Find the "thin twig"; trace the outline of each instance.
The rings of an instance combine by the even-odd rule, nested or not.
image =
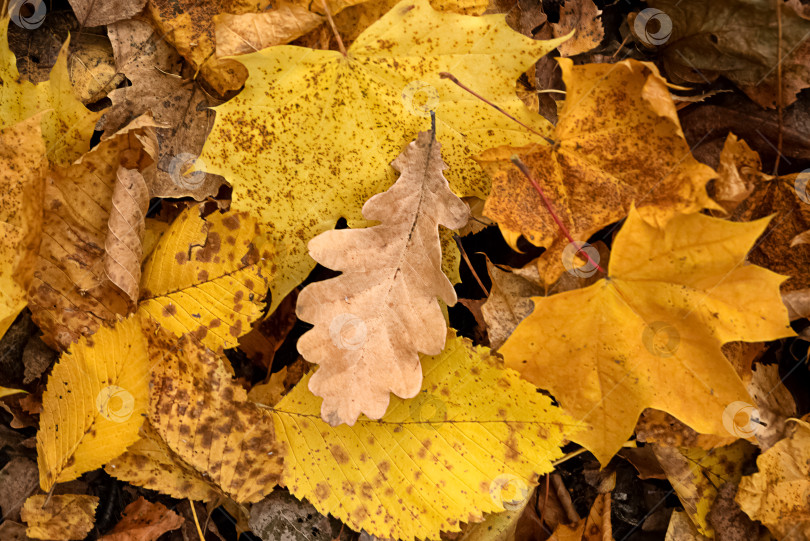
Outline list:
[[[199,524],[198,517],[194,506],[194,502],[189,498],[189,501],[192,513],[198,534],[201,541],[205,541],[205,539]]]
[[[583,251],[578,242],[574,240],[568,230],[554,210],[551,203],[540,186],[532,176],[528,168],[522,160],[516,154],[511,157],[512,162],[530,182],[535,189],[540,195],[543,202],[560,230],[566,237],[577,249],[577,253],[583,254],[589,263],[593,265],[595,268],[604,273],[604,269],[595,261],[591,258],[587,251]]]
[[[580,520],[580,518],[574,507],[569,493],[560,476],[556,474],[551,474],[552,483],[554,484],[555,491],[560,502],[567,516],[569,523],[577,524]]]
[[[491,102],[462,83],[454,76],[447,72],[440,72],[439,75],[441,79],[448,79],[461,88],[495,109],[512,120],[532,133],[542,138],[547,142],[553,146],[554,141],[519,120],[505,111],[497,105]]]
[[[462,245],[460,236],[454,232],[454,239],[462,256],[462,257],[470,270],[473,276],[484,293],[487,298],[489,297],[489,293],[473,267]]]
[[[331,12],[329,8],[326,0],[321,0],[323,6],[329,23],[332,30],[336,38],[339,49],[342,55],[345,57],[347,56],[347,52],[342,40],[339,34],[333,19]]]

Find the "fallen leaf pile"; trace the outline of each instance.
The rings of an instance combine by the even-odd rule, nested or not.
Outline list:
[[[569,541],[623,539],[639,534],[666,540],[810,539],[810,362],[810,163],[797,128],[810,113],[810,9],[798,0],[647,0],[643,2],[504,0],[113,0],[7,1],[0,12],[0,416],[0,539],[142,541],[235,540],[248,531],[261,540],[341,540]],[[734,107],[762,130],[731,132],[715,111]]]

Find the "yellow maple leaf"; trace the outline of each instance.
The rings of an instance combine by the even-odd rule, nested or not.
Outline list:
[[[271,283],[272,308],[312,271],[315,263],[307,256],[306,243],[345,216],[351,228],[364,224],[359,209],[365,200],[391,185],[394,176],[388,165],[416,134],[430,125],[429,110],[436,111],[437,137],[444,144],[450,186],[457,195],[486,195],[490,182],[469,156],[493,145],[530,143],[531,137],[513,127],[515,123],[438,75],[449,70],[462,79],[479,81],[478,91],[506,111],[549,132],[550,126],[539,114],[529,111],[515,95],[515,79],[541,56],[556,47],[562,40],[535,41],[510,30],[502,15],[476,17],[436,12],[426,0],[402,1],[368,29],[351,45],[346,53],[281,45],[237,58],[251,73],[242,92],[218,108],[215,122],[195,168],[224,176],[234,187],[233,208],[255,215],[274,241],[278,271]]]
[[[95,520],[95,512],[100,500],[97,496],[72,494],[52,495],[41,494],[28,497],[20,512],[22,520],[27,523],[26,533],[28,537],[37,539],[66,541],[73,540],[79,541],[84,539],[93,527]]]
[[[178,341],[169,333],[152,324],[152,330],[149,334],[152,363],[149,408],[149,418],[152,426],[177,457],[239,503],[259,501],[277,484],[282,470],[282,447],[275,439],[273,422],[268,412],[248,400],[245,390],[232,380],[232,376],[221,359],[210,350],[202,347],[187,334]]]
[[[42,190],[47,163],[40,125],[40,116],[36,116],[0,130],[0,193],[4,194],[0,202],[0,258],[3,262],[3,268],[0,272],[0,338],[4,335],[19,313],[27,305],[27,289],[32,278],[42,231]]]
[[[503,147],[490,149],[475,158],[493,178],[492,193],[486,201],[484,214],[497,222],[505,238],[514,249],[521,234],[534,245],[548,248],[538,260],[541,279],[550,286],[565,270],[562,260],[569,241],[550,214],[534,186],[509,160],[516,153],[528,167],[534,179],[544,191],[556,213],[575,241],[582,242],[604,227],[625,217],[631,205],[635,204],[641,217],[652,224],[661,225],[671,216],[717,206],[707,195],[705,185],[715,174],[711,168],[694,159],[684,138],[666,82],[653,64],[630,60],[609,64],[574,65],[570,59],[560,57],[559,62],[566,88],[566,97],[550,145],[535,136],[535,143],[521,148]]]
[[[90,112],[74,95],[67,65],[69,39],[62,47],[48,79],[36,85],[21,78],[17,69],[15,56],[8,47],[8,15],[4,13],[0,20],[0,128],[4,128],[31,117],[40,112],[46,111],[41,118],[41,128],[46,147],[47,154],[50,160],[61,165],[67,165],[87,151],[96,123],[103,112]]]
[[[451,307],[458,299],[452,285],[440,268],[441,257],[438,225],[456,230],[466,224],[469,214],[468,206],[451,192],[443,174],[444,164],[435,132],[427,131],[420,134],[392,164],[402,175],[390,189],[369,199],[363,207],[364,219],[382,222],[370,228],[326,231],[309,242],[311,256],[330,269],[342,271],[340,276],[306,286],[299,295],[296,307],[297,317],[315,326],[297,341],[298,350],[307,361],[320,364],[320,370],[310,379],[309,388],[314,394],[324,398],[321,409],[323,419],[333,425],[344,423],[353,424],[361,413],[378,420],[385,412],[391,392],[402,398],[411,398],[420,391],[422,377],[418,352],[435,355],[443,350],[447,329],[437,297]]]
[[[798,541],[810,538],[810,503],[807,498],[810,487],[810,425],[805,420],[793,419],[788,422],[789,427],[787,436],[757,458],[758,473],[742,478],[735,498],[742,510],[754,520],[762,522],[776,538],[786,541]]]
[[[84,337],[61,357],[49,376],[46,390],[43,394],[39,430],[37,434],[37,455],[42,489],[48,492],[55,483],[73,480],[83,473],[95,469],[124,452],[128,446],[136,440],[147,407],[149,362],[146,340],[142,331],[140,318],[136,316],[119,322],[114,328],[104,327],[91,337]]]
[[[741,379],[721,351],[722,344],[732,341],[767,341],[794,335],[779,295],[779,285],[786,277],[744,262],[748,250],[767,225],[768,219],[747,223],[734,223],[697,214],[675,216],[664,229],[648,225],[634,208],[615,239],[607,278],[588,287],[547,297],[533,297],[534,312],[521,322],[500,350],[509,365],[534,384],[550,391],[571,415],[592,425],[574,439],[589,449],[605,465],[631,434],[641,412],[648,406],[668,412],[700,433],[728,435],[724,422],[724,410],[736,401],[752,402]]]
[[[251,323],[261,315],[267,288],[267,279],[263,274],[260,251],[253,242],[258,234],[255,220],[244,212],[213,213],[205,218],[200,216],[201,206],[195,206],[184,211],[161,236],[152,252],[144,263],[141,284],[141,296],[137,313],[150,316],[164,327],[178,336],[190,333],[205,346],[215,351],[235,347],[239,338],[250,330]]]
[[[277,433],[287,447],[282,480],[296,497],[308,499],[322,514],[331,513],[356,531],[362,529],[378,537],[404,539],[436,539],[441,531],[459,531],[459,521],[475,522],[483,519],[483,513],[513,509],[528,497],[537,475],[552,470],[551,461],[561,456],[560,444],[580,427],[513,371],[503,369],[498,359],[489,355],[486,348],[474,347],[468,340],[450,335],[443,353],[422,359],[425,375],[421,393],[411,400],[393,398],[386,414],[378,422],[360,418],[355,425],[331,427],[320,419],[320,401],[308,391],[309,374],[273,409]]]

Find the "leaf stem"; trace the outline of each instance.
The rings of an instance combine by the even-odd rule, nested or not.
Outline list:
[[[347,56],[347,52],[342,40],[339,34],[335,24],[330,10],[326,0],[320,0],[325,10],[326,16],[332,30],[336,38],[339,49],[342,55],[345,57]]]
[[[516,154],[511,157],[512,162],[530,182],[535,189],[539,194],[543,202],[560,230],[573,245],[577,248],[577,252],[583,254],[589,263],[603,273],[606,271],[595,261],[594,261],[586,251],[582,251],[582,246],[576,241],[572,237],[570,233],[553,208],[552,204],[545,194],[543,190],[537,182],[532,176],[528,168],[525,164]]]
[[[447,72],[440,72],[439,75],[441,79],[448,79],[467,92],[494,108],[498,111],[523,127],[532,133],[544,139],[548,143],[553,145],[555,141],[540,133],[516,118],[505,111],[502,108],[488,100],[462,83],[454,76]]]

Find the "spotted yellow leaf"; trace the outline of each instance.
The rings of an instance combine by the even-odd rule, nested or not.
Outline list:
[[[156,432],[177,457],[238,503],[253,503],[264,497],[278,482],[282,469],[282,447],[275,439],[273,420],[269,413],[247,399],[247,392],[236,383],[220,357],[210,350],[202,347],[187,334],[178,341],[169,333],[155,327],[150,334],[150,353],[153,365],[150,388],[149,419]]]
[[[99,503],[98,496],[70,494],[54,495],[39,494],[28,497],[21,510],[21,518],[27,525],[26,533],[29,538],[48,540],[83,540],[93,527],[95,520],[95,511]]]
[[[183,212],[163,234],[144,265],[141,283],[141,295],[138,313],[151,316],[161,325],[178,336],[189,333],[213,351],[235,347],[238,338],[249,331],[251,323],[259,317],[267,289],[267,282],[261,266],[259,250],[253,242],[257,235],[255,220],[243,212],[214,213],[203,219],[200,215],[200,207],[193,207]]]
[[[528,495],[539,474],[552,470],[551,461],[561,456],[560,446],[565,435],[575,432],[579,426],[515,372],[501,367],[499,361],[484,348],[474,347],[468,340],[449,335],[446,348],[440,355],[422,358],[424,377],[421,393],[407,401],[394,396],[386,413],[378,422],[362,417],[352,426],[343,425],[332,427],[320,419],[320,400],[308,392],[309,374],[273,409],[277,433],[287,446],[282,480],[296,497],[308,499],[322,514],[331,513],[355,531],[362,529],[381,538],[411,539],[438,539],[440,531],[459,531],[459,523],[481,521],[484,513],[515,509]]]
[[[74,95],[67,64],[68,42],[63,45],[51,71],[49,80],[34,84],[21,78],[17,69],[16,59],[8,46],[8,32],[9,18],[5,13],[0,18],[0,128],[4,128],[31,117],[40,112],[46,111],[41,118],[41,128],[46,147],[48,157],[51,161],[66,166],[89,149],[90,140],[97,121],[102,113],[89,111]]]
[[[63,355],[52,371],[42,398],[42,410],[37,438],[37,453],[41,488],[47,492],[55,483],[73,480],[84,473],[95,469],[124,452],[136,439],[147,407],[149,363],[146,340],[142,331],[140,318],[136,316],[118,322],[114,328],[103,327],[91,337],[84,337]]]
[[[490,181],[470,156],[486,148],[503,144],[527,144],[531,138],[506,117],[438,75],[448,70],[501,108],[549,133],[551,127],[540,115],[527,109],[515,94],[515,79],[538,59],[563,40],[535,41],[508,28],[503,15],[470,16],[434,11],[426,0],[403,0],[359,36],[343,56],[340,52],[279,45],[237,58],[250,73],[243,91],[217,109],[216,120],[195,168],[224,176],[234,186],[233,209],[249,211],[269,234],[275,246],[277,271],[271,283],[272,308],[316,266],[307,254],[306,243],[345,216],[351,228],[365,223],[359,211],[366,199],[392,185],[395,173],[387,166],[418,133],[430,127],[430,110],[436,111],[437,139],[442,141],[449,185],[457,195],[487,195]]]
[[[42,230],[42,193],[47,163],[40,125],[40,119],[39,115],[0,130],[0,191],[3,195],[0,204],[0,260],[4,262],[0,274],[0,338],[4,335],[19,313],[27,305],[27,290],[32,277]]]

